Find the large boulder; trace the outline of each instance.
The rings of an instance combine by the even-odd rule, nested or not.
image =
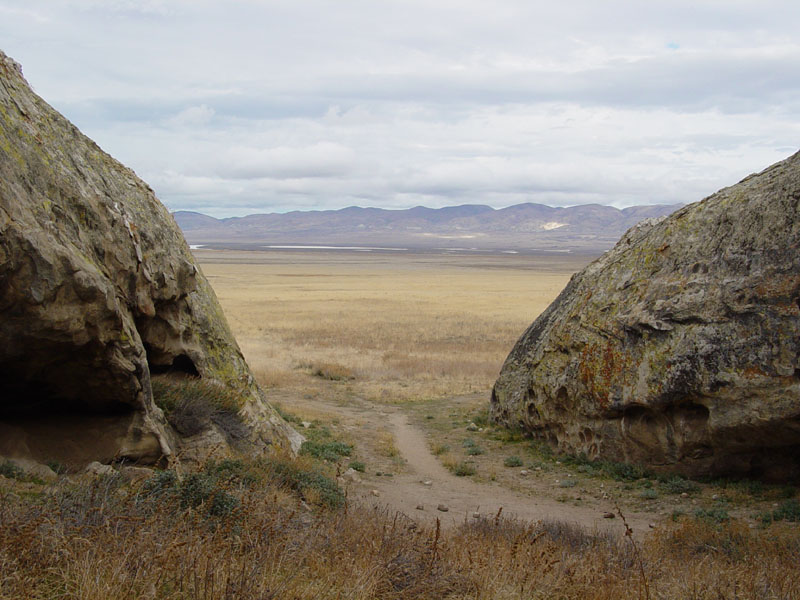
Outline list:
[[[671,470],[690,475],[747,475],[774,479],[800,476],[800,153],[661,220],[651,220],[631,229],[613,249],[575,275],[551,306],[524,333],[504,363],[491,395],[491,415],[495,422],[524,429],[563,451],[612,460],[643,463],[657,470]]]
[[[28,455],[41,460],[65,454],[76,460],[132,459],[151,462],[174,453],[180,442],[153,401],[152,375],[194,378],[235,390],[241,399],[240,415],[246,429],[236,442],[256,452],[271,447],[297,448],[299,437],[266,403],[228,327],[214,293],[199,270],[175,222],[147,184],[97,146],[34,93],[23,78],[19,65],[0,51],[0,456]]]

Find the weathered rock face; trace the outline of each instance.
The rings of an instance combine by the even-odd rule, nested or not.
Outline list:
[[[525,332],[508,357],[492,392],[491,413],[494,421],[522,428],[567,452],[638,463],[689,474],[751,475],[769,478],[798,477],[800,467],[800,153],[698,203],[683,208],[663,220],[647,222],[630,230],[615,248],[574,276],[560,296]]]
[[[41,417],[86,415],[94,420],[115,416],[115,434],[106,427],[100,456],[152,460],[172,453],[177,440],[169,432],[160,410],[153,403],[150,375],[177,372],[223,383],[240,391],[243,399],[242,415],[250,433],[248,442],[252,448],[297,445],[299,438],[265,402],[231,334],[213,291],[198,269],[181,234],[165,207],[134,173],[110,157],[31,91],[17,64],[0,52],[0,429],[0,454],[38,454],[33,424]],[[83,445],[89,449],[99,433],[87,427]],[[81,419],[71,429],[76,445],[81,446]]]

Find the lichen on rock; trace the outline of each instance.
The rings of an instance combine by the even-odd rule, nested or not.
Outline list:
[[[634,462],[691,475],[746,475],[777,479],[800,476],[800,153],[668,217],[634,226],[613,249],[575,275],[553,304],[524,333],[504,363],[491,395],[491,416],[496,422],[521,427],[564,451],[613,460]]]
[[[35,94],[24,79],[18,64],[0,52],[0,347],[0,423],[16,431],[14,448],[4,448],[0,439],[0,453],[44,453],[42,434],[35,434],[37,418],[58,415],[117,415],[123,428],[103,443],[101,459],[153,460],[172,455],[180,443],[152,399],[151,376],[179,375],[218,382],[236,390],[241,396],[241,416],[250,433],[241,445],[255,452],[274,446],[296,451],[301,439],[266,403],[230,331],[213,291],[200,271],[177,225],[146,183],[107,154]]]

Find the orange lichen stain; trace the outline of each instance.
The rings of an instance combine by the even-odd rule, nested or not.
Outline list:
[[[751,366],[742,370],[741,373],[742,376],[747,379],[753,379],[770,376],[764,371],[760,368],[756,366]]]
[[[616,349],[614,343],[608,343],[602,346],[598,344],[587,345],[582,351],[579,373],[581,380],[590,394],[602,408],[607,408],[610,403],[611,390],[615,384],[621,384],[630,363],[630,356]]]

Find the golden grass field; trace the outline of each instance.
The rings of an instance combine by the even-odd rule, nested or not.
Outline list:
[[[195,252],[223,307],[233,331],[258,381],[266,387],[313,387],[313,379],[348,380],[351,393],[377,401],[410,401],[489,390],[514,342],[564,287],[572,273],[586,265],[589,257],[472,256],[306,252],[249,252],[200,250]]]

